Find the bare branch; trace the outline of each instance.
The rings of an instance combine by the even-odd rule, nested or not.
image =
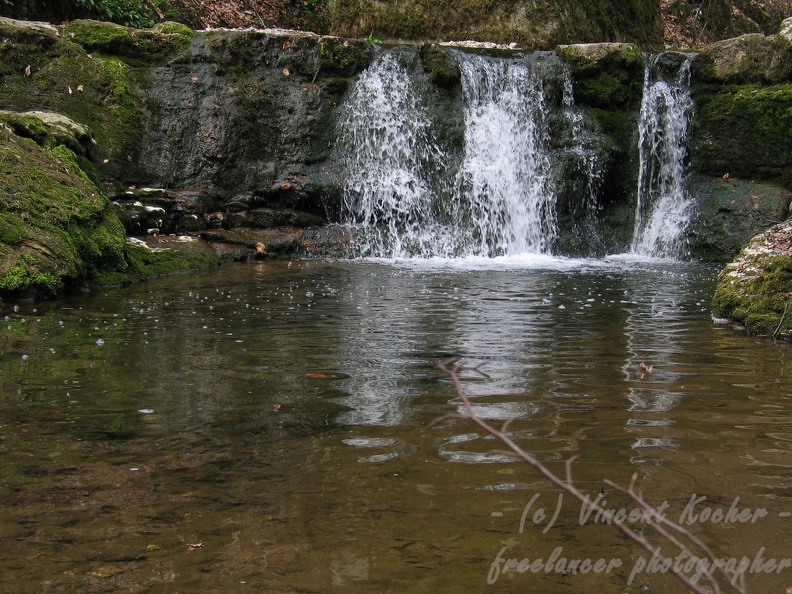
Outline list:
[[[696,560],[696,570],[708,581],[709,587],[700,586],[676,564],[670,564],[673,573],[678,580],[696,594],[720,594],[722,589],[709,567],[717,566],[717,573],[723,576],[731,588],[740,594],[747,594],[744,586],[733,584],[738,576],[726,570],[719,564],[712,563],[716,558],[710,548],[697,537],[682,526],[666,518],[662,513],[647,502],[638,488],[638,473],[633,473],[628,487],[623,487],[609,480],[603,482],[631,498],[642,511],[647,521],[663,539],[691,558]],[[592,499],[587,494],[583,494],[574,484],[572,476],[572,465],[579,456],[573,456],[565,462],[566,480],[559,477],[532,455],[525,451],[509,437],[506,431],[512,420],[505,422],[499,431],[476,415],[458,377],[459,372],[467,370],[489,377],[480,371],[481,363],[473,367],[466,366],[464,361],[456,357],[440,364],[436,367],[450,378],[469,416],[454,414],[444,416],[431,424],[435,425],[447,419],[468,419],[487,433],[495,437],[509,449],[505,452],[529,464],[551,483],[573,497],[593,513],[608,513],[599,503],[600,498]],[[612,516],[611,523],[626,536],[662,562],[673,558],[661,555],[661,549],[642,534],[635,531],[627,522]],[[709,563],[698,563],[705,560]]]

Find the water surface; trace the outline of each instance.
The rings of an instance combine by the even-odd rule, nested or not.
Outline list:
[[[687,523],[723,558],[792,558],[788,538],[790,526],[790,347],[767,338],[749,338],[712,322],[708,306],[717,271],[701,266],[615,258],[605,261],[519,257],[488,260],[405,262],[271,262],[229,266],[213,274],[162,279],[126,289],[44,303],[2,306],[0,332],[0,590],[19,592],[527,592],[669,592],[679,588],[665,575],[632,571],[645,554],[608,525],[579,519],[580,506],[567,497],[555,522],[548,528],[560,494],[529,467],[493,451],[499,445],[468,421],[456,418],[431,427],[434,418],[464,410],[450,383],[434,366],[454,354],[485,367],[486,375],[463,373],[463,385],[479,416],[497,425],[510,418],[512,438],[559,474],[572,455],[577,486],[594,496],[602,491],[605,477],[625,485],[636,472],[647,498],[677,520],[693,495],[708,497],[696,508],[767,510],[755,523],[714,523],[688,514]],[[508,558],[546,558],[561,546],[564,558],[621,561],[610,573],[509,572],[488,583],[494,559],[505,546]],[[781,591],[792,582],[792,569],[746,576],[751,591]],[[625,497],[605,486],[611,507],[633,507]]]

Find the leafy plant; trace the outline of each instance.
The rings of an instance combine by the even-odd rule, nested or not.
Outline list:
[[[139,28],[143,28],[151,26],[154,22],[154,18],[151,12],[141,0],[73,0],[77,5],[94,13],[101,18],[127,26]]]
[[[373,32],[366,37],[365,41],[369,43],[376,44],[382,44],[383,40],[374,36]]]
[[[283,15],[286,24],[290,26],[323,34],[328,33],[330,28],[330,19],[328,15],[327,0],[294,0],[291,4],[293,8],[293,13]]]

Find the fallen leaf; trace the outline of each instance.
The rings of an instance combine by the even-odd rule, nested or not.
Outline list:
[[[29,77],[31,73],[31,65],[27,65],[27,66],[24,71],[24,75],[25,77]]]
[[[69,94],[73,94],[73,92],[70,86],[67,87],[68,93]]]
[[[77,84],[76,90],[79,92],[83,92],[84,89],[82,84],[78,85]]]
[[[727,180],[725,179],[729,179],[730,174],[728,172],[726,173],[722,176],[722,179]]]
[[[291,188],[291,184],[288,182],[283,182],[280,187],[281,190],[287,190]]]
[[[642,361],[639,365],[640,372],[639,379],[644,380],[647,374],[651,374],[653,370],[653,366],[648,366],[643,362]]]
[[[195,82],[199,80],[199,78],[197,77],[191,77],[191,81]]]
[[[259,253],[265,253],[266,251],[266,247],[264,243],[260,242],[259,241],[256,245],[256,251]]]
[[[284,68],[283,71],[283,75],[285,76],[289,76],[290,74],[290,72],[288,68]]]
[[[315,379],[326,379],[327,375],[326,374],[318,373],[307,373],[304,375],[308,378]]]
[[[151,551],[156,551],[161,549],[162,548],[158,545],[154,544],[149,544],[148,546],[147,544],[146,550],[150,552]]]
[[[282,45],[282,49],[284,50],[288,50],[291,46],[292,42],[289,40],[285,40]]]
[[[273,404],[272,409],[273,412],[277,412],[280,410],[281,406],[281,404]]]

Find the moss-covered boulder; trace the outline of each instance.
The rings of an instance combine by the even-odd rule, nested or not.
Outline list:
[[[715,86],[696,86],[695,91],[695,115],[691,127],[690,156],[691,168],[702,173],[719,177],[728,174],[733,177],[771,181],[792,189],[792,83],[768,85],[755,83]]]
[[[754,33],[714,43],[697,57],[694,67],[696,79],[723,84],[766,83],[772,84],[792,81],[792,40],[782,34],[767,36],[758,33]]]
[[[124,229],[107,198],[81,168],[76,155],[53,137],[43,137],[41,146],[33,140],[15,134],[7,124],[0,124],[0,297],[10,298],[52,296],[70,288],[125,283],[167,271],[191,269],[208,266],[217,263],[204,255],[199,258],[183,258],[175,262],[170,254],[157,256],[128,245]]]
[[[120,57],[134,64],[152,65],[162,63],[187,48],[190,44],[195,32],[185,25],[173,22],[160,23],[149,29],[138,29],[115,24],[90,20],[74,20],[62,28],[62,34],[65,38],[78,44],[91,54]]]
[[[125,235],[106,198],[82,172],[73,153],[61,145],[46,151],[31,140],[17,136],[6,125],[0,125],[0,265],[0,294],[9,295],[40,294],[55,294],[69,285],[94,278],[104,270],[124,267],[124,251]]]
[[[633,42],[644,48],[661,48],[663,43],[663,27],[659,3],[655,0],[624,0],[618,3],[607,0],[463,0],[450,1],[420,0],[394,0],[387,2],[371,0],[335,0],[332,4],[332,33],[343,37],[365,37],[371,35],[386,40],[472,40],[502,43],[515,43],[525,49],[549,49],[559,44],[616,41]]]
[[[18,135],[32,139],[41,146],[48,148],[53,148],[59,145],[63,145],[76,154],[82,156],[87,155],[93,142],[88,128],[61,114],[47,111],[31,111],[19,113],[6,110],[0,110],[0,122],[4,122]]]
[[[721,272],[712,303],[714,315],[742,325],[751,333],[792,339],[792,257],[792,220],[774,226],[753,238],[734,261]]]
[[[95,142],[86,147],[86,157],[94,164],[98,176],[104,180],[124,179],[134,169],[141,131],[139,105],[127,77],[129,66],[121,60],[90,55],[83,47],[71,41],[52,27],[31,27],[23,22],[0,18],[0,109],[22,112],[29,111],[47,111],[61,114],[87,128]]]
[[[586,44],[561,45],[555,50],[570,67],[575,83],[574,87],[575,101],[594,107],[610,109],[619,109],[631,104],[634,106],[640,104],[643,88],[643,77],[646,61],[644,54],[637,45],[625,43],[594,43]]]

